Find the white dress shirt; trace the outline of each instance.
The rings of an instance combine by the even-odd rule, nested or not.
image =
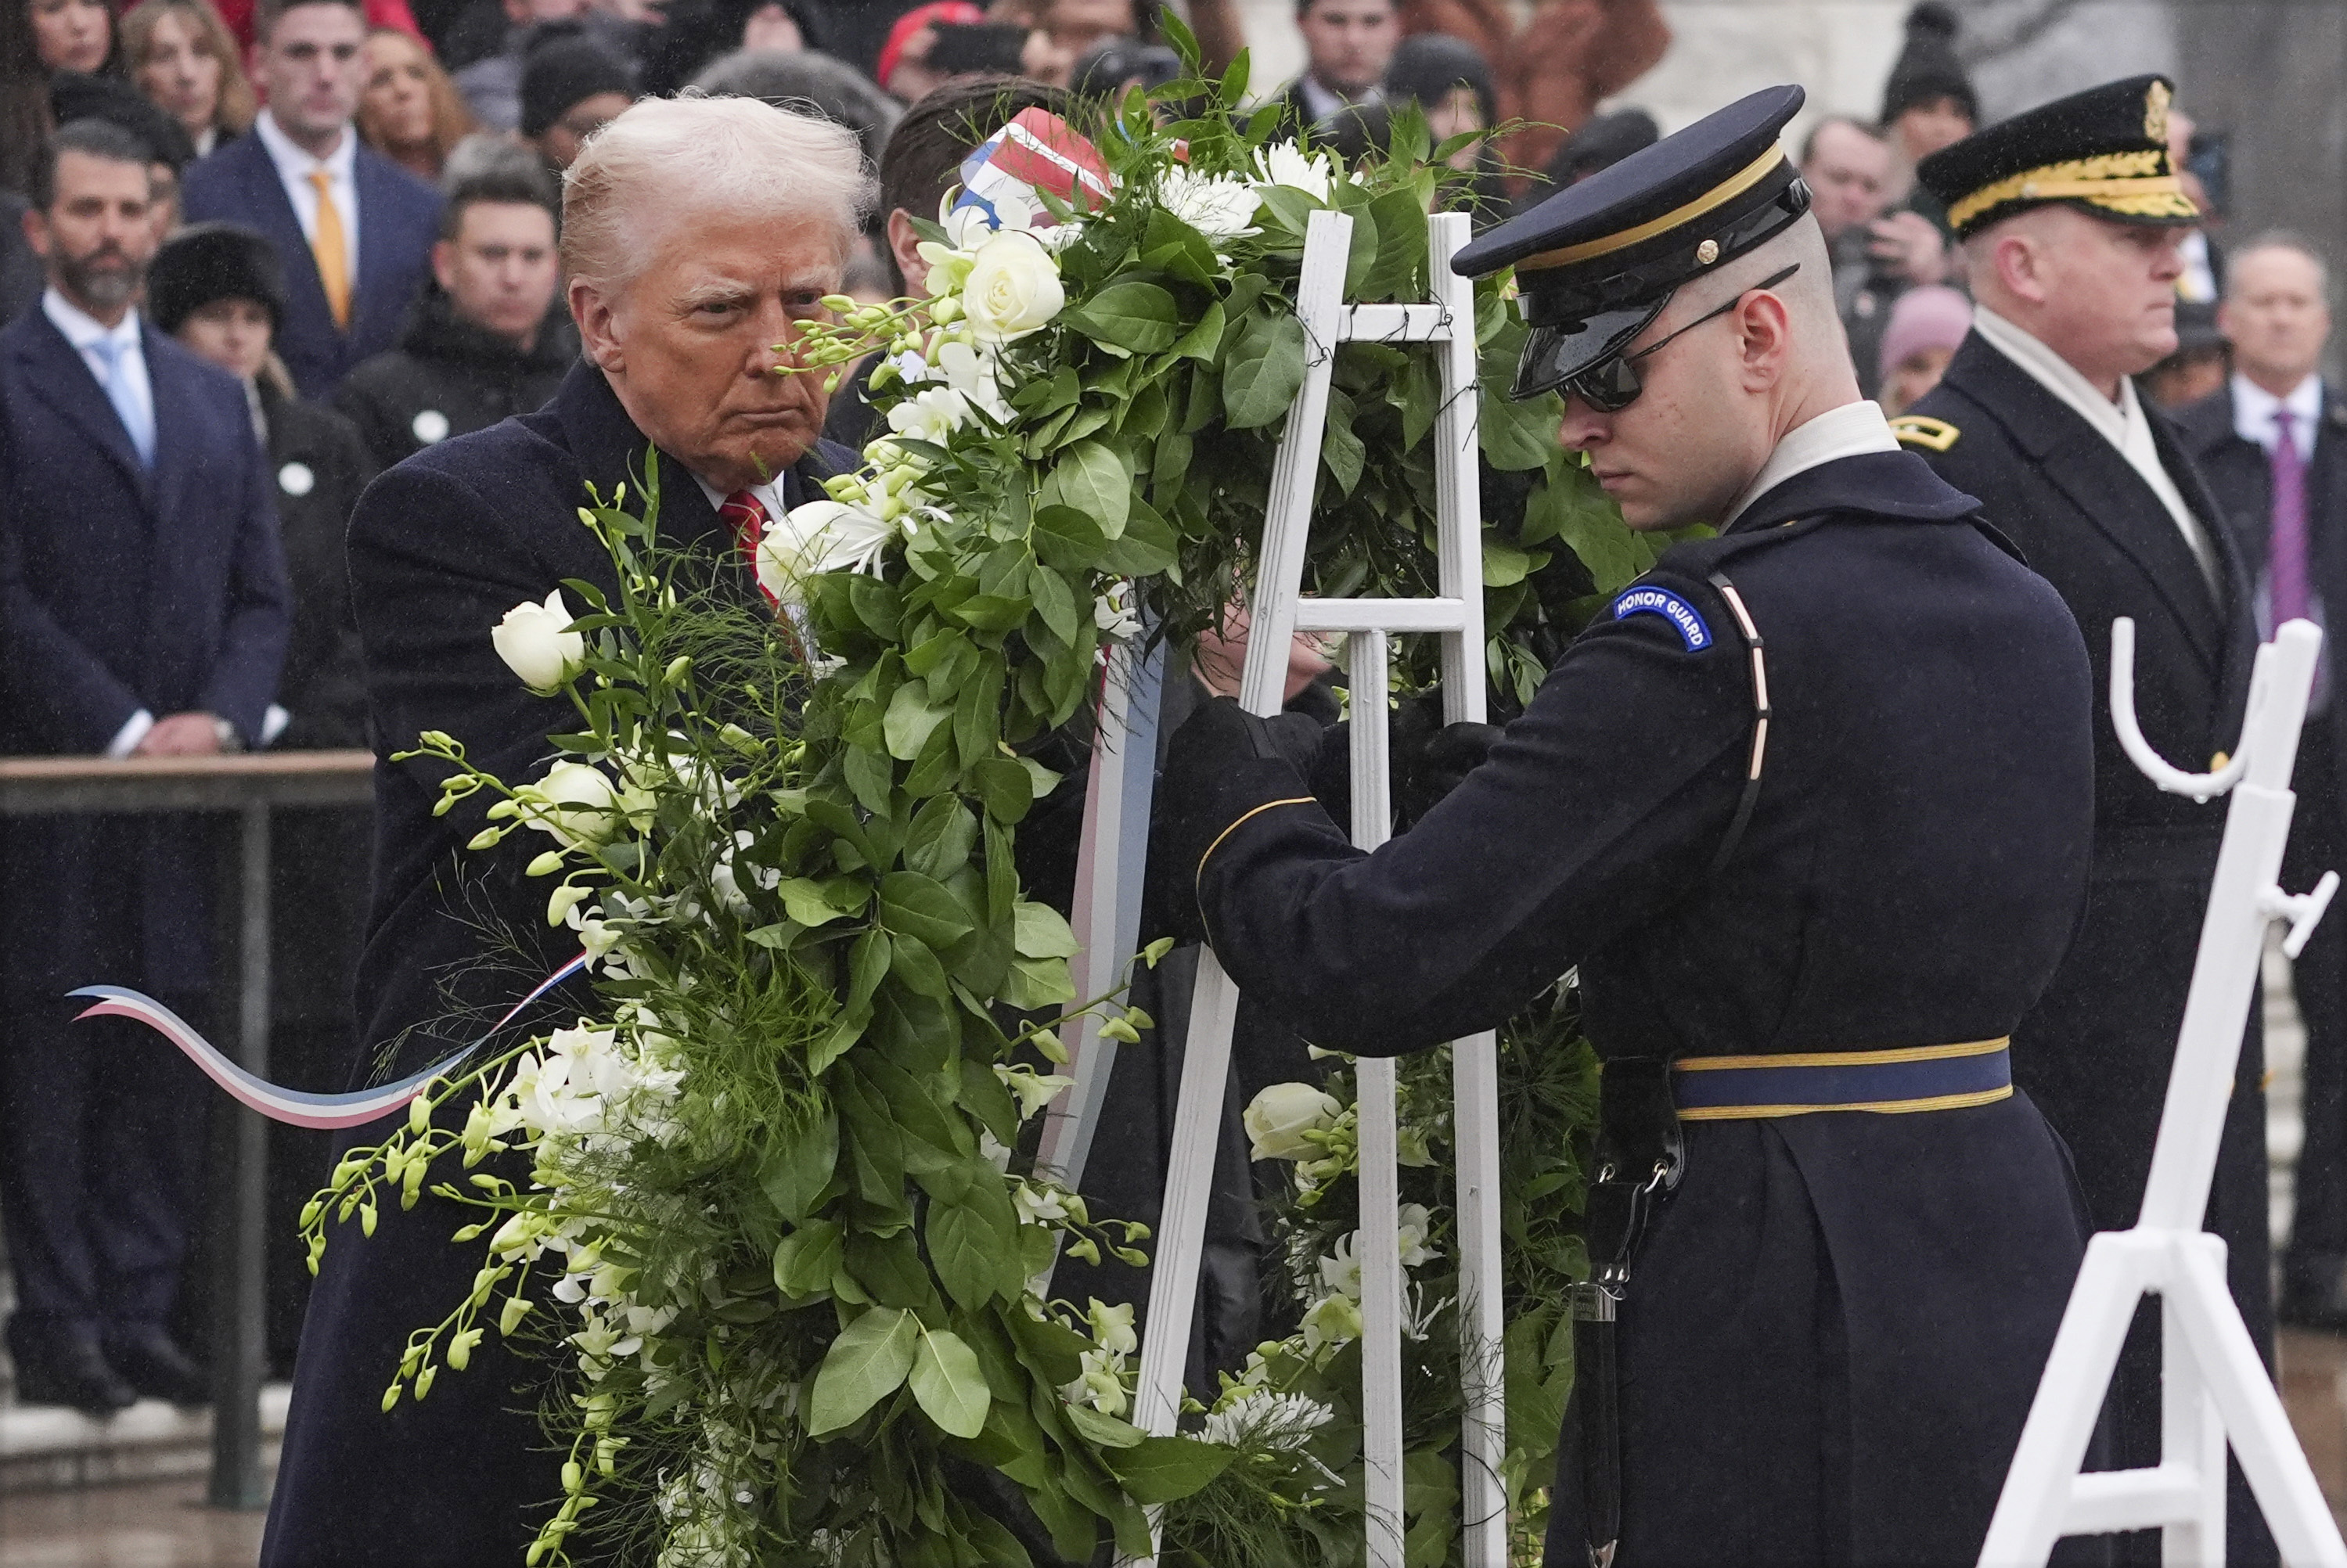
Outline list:
[[[273,164],[304,235],[313,247],[316,243],[319,194],[309,176],[321,169],[329,175],[329,190],[341,220],[354,310],[360,278],[360,210],[354,178],[357,139],[354,130],[346,126],[334,149],[323,160],[315,158],[292,141],[275,122],[272,112],[264,108],[253,123],[253,130]]]
[[[2310,456],[2323,407],[2322,384],[2319,374],[2310,374],[2285,396],[2277,397],[2238,372],[2230,377],[2236,434],[2260,447],[2270,456],[2280,443],[2279,414],[2285,411],[2291,416],[2293,445],[2301,462]]]
[[[1973,328],[1987,342],[2086,420],[2090,426],[2110,443],[2146,482],[2168,512],[2212,589],[2219,586],[2218,560],[2202,521],[2195,517],[2160,460],[2151,430],[2131,378],[2121,377],[2119,398],[2115,404],[2065,360],[2037,338],[1983,305],[1974,305]]]
[[[774,480],[764,484],[749,487],[749,493],[764,507],[769,521],[781,519],[788,510],[782,495],[782,481],[779,477]],[[713,509],[722,509],[732,493],[720,491],[696,474],[692,477]]]
[[[120,354],[121,381],[129,400],[145,409],[148,425],[153,428],[155,410],[152,388],[143,354],[139,312],[134,309],[126,313],[121,323],[109,330],[70,302],[54,286],[45,290],[41,302],[44,314],[77,352],[104,394],[113,373],[99,345],[110,344]]]
[[[1862,400],[1829,410],[1786,433],[1759,473],[1727,511],[1725,521],[1731,522],[1770,490],[1792,477],[1831,461],[1869,453],[1896,452],[1901,449],[1878,404]]]

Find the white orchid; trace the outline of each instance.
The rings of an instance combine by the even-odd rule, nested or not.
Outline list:
[[[1062,1091],[1072,1085],[1074,1079],[1062,1075],[1039,1075],[1031,1068],[1022,1064],[1014,1065],[996,1063],[993,1070],[999,1080],[1017,1097],[1020,1121],[1028,1120],[1050,1103]]]
[[[558,587],[542,604],[526,601],[509,610],[491,632],[492,646],[512,671],[534,692],[550,696],[577,678],[585,669],[584,634],[569,629],[575,619]]]
[[[1255,159],[1259,185],[1282,186],[1304,190],[1324,204],[1329,200],[1337,175],[1325,152],[1306,155],[1294,141],[1274,143],[1256,150]]]
[[[1071,1404],[1088,1404],[1108,1416],[1122,1416],[1131,1402],[1122,1379],[1123,1356],[1098,1348],[1081,1353],[1080,1377],[1061,1389],[1061,1394]]]
[[[1133,600],[1133,585],[1129,579],[1119,579],[1096,597],[1094,608],[1095,625],[1108,640],[1119,641],[1131,638],[1141,630],[1141,623]]]
[[[1112,1305],[1091,1297],[1086,1316],[1094,1340],[1102,1348],[1118,1355],[1129,1355],[1138,1350],[1138,1338],[1133,1327],[1135,1309],[1131,1303]]]
[[[1358,1254],[1358,1233],[1355,1232],[1339,1239],[1331,1254],[1323,1255],[1318,1261],[1317,1271],[1323,1287],[1358,1302],[1362,1296],[1362,1265]]]
[[[891,407],[886,418],[890,429],[902,436],[942,446],[970,420],[971,404],[962,393],[949,384],[944,387],[927,387]]]
[[[1332,1293],[1313,1303],[1303,1315],[1302,1328],[1307,1348],[1316,1355],[1324,1348],[1337,1347],[1359,1338],[1364,1329],[1359,1303],[1341,1293]]]
[[[757,548],[756,569],[760,584],[779,601],[801,603],[805,579],[835,570],[876,571],[883,551],[898,532],[894,523],[861,507],[829,499],[805,503],[769,523]]]
[[[1431,1225],[1431,1214],[1426,1204],[1402,1204],[1398,1212],[1398,1242],[1401,1264],[1408,1268],[1420,1266],[1439,1255],[1428,1243]]]
[[[950,387],[963,397],[969,405],[997,423],[1008,423],[1012,413],[1001,392],[998,374],[998,357],[990,347],[982,348],[953,339],[942,342],[936,350],[937,366]]]
[[[1261,199],[1253,186],[1236,177],[1207,175],[1177,164],[1159,179],[1155,196],[1167,211],[1212,241],[1222,241],[1257,232],[1253,223]]]

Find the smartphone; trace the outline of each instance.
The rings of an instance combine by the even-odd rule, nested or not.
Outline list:
[[[1016,75],[1020,71],[1022,51],[1029,31],[1021,26],[988,24],[940,24],[934,27],[934,40],[925,61],[929,69],[944,76],[963,76],[981,73]]]

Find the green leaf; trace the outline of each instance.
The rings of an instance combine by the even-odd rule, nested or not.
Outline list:
[[[899,685],[890,701],[883,725],[888,753],[898,760],[910,761],[917,757],[934,729],[951,716],[951,704],[931,704],[927,682],[917,678]]]
[[[1127,1449],[1138,1446],[1147,1435],[1127,1421],[1105,1414],[1088,1405],[1070,1403],[1062,1412],[1080,1436],[1100,1447],[1112,1449]]]
[[[846,1270],[874,1299],[886,1306],[918,1311],[937,1304],[929,1276],[909,1229],[885,1237],[858,1231],[849,1231],[843,1239]]]
[[[1172,294],[1159,286],[1136,280],[1110,284],[1080,306],[1066,312],[1065,321],[1102,341],[1139,354],[1158,353],[1171,346],[1179,335],[1177,307]]]
[[[1016,825],[1027,815],[1033,802],[1033,786],[1025,768],[1015,759],[999,756],[979,760],[971,769],[972,782],[989,816],[999,822]]]
[[[976,927],[960,904],[939,881],[909,870],[887,874],[881,881],[879,920],[888,929],[917,938],[943,956]]]
[[[921,1409],[940,1429],[955,1438],[974,1439],[983,1428],[991,1396],[975,1354],[959,1337],[946,1329],[933,1332],[923,1329],[909,1378],[912,1390]]]
[[[808,1431],[817,1437],[850,1426],[904,1383],[912,1368],[918,1324],[910,1311],[876,1307],[858,1317],[835,1339],[815,1379],[808,1404]]]
[[[1081,949],[1067,921],[1048,905],[1023,900],[1015,907],[1016,950],[1020,957],[1034,958],[1070,958]]]
[[[759,1186],[785,1220],[796,1224],[805,1217],[833,1177],[838,1158],[838,1128],[835,1114],[826,1109],[807,1129],[791,1129],[769,1152],[759,1175]]]
[[[775,1249],[772,1273],[775,1286],[785,1296],[800,1302],[818,1297],[830,1292],[833,1280],[842,1263],[842,1226],[834,1220],[813,1220],[783,1238]]]
[[[998,1142],[1007,1146],[1016,1146],[1019,1122],[1016,1102],[989,1065],[967,1056],[961,1061],[958,1104],[979,1120]]]
[[[1194,1494],[1217,1477],[1235,1455],[1230,1449],[1182,1437],[1151,1437],[1130,1448],[1110,1450],[1101,1456],[1130,1497],[1147,1507],[1168,1503]]]
[[[1303,325],[1293,314],[1278,313],[1253,317],[1245,324],[1225,366],[1223,390],[1227,425],[1234,430],[1257,428],[1270,425],[1287,412],[1304,381],[1307,343]]]
[[[790,877],[783,880],[775,888],[790,918],[803,926],[814,927],[845,917],[849,911],[834,907],[823,883],[805,877]]]
[[[887,754],[851,744],[842,752],[841,761],[844,776],[858,804],[876,815],[886,815],[894,785],[893,765]]]
[[[1019,1010],[1032,1010],[1076,999],[1075,989],[1064,958],[1014,958],[999,999]]]
[[[854,942],[850,966],[851,980],[846,1007],[851,1013],[867,1008],[880,982],[889,971],[893,959],[893,945],[887,934],[878,929],[867,929]]]
[[[1092,518],[1071,506],[1053,505],[1040,507],[1034,517],[1032,538],[1038,556],[1050,566],[1064,570],[1081,569],[1092,564],[1100,556],[1108,539]]]
[[[895,979],[917,992],[941,1000],[949,1000],[952,993],[944,968],[928,945],[916,938],[900,934],[894,943],[890,973]]]
[[[939,796],[922,807],[908,830],[903,853],[907,868],[942,881],[969,862],[979,833],[976,815],[953,796]]]
[[[931,1203],[925,1229],[931,1260],[940,1282],[957,1303],[970,1312],[981,1308],[1000,1287],[1005,1275],[1000,1261],[1007,1253],[1015,1255],[1016,1235],[1001,1234],[987,1214],[967,1202],[953,1204]]]
[[[1074,643],[1080,627],[1078,605],[1066,579],[1056,570],[1038,569],[1031,579],[1035,612],[1061,643]]]
[[[1353,400],[1341,391],[1331,388],[1320,457],[1341,495],[1350,495],[1360,479],[1367,455],[1364,440],[1352,428],[1356,415]]]
[[[1365,206],[1349,213],[1353,220],[1346,272],[1345,298],[1349,299],[1366,298],[1363,285],[1376,268],[1378,257],[1378,226],[1373,208]],[[1345,190],[1341,186],[1335,193],[1342,205]]]
[[[1482,582],[1486,588],[1506,588],[1520,582],[1536,567],[1536,555],[1544,562],[1544,553],[1527,551],[1505,541],[1487,528],[1482,542]]]
[[[1174,529],[1145,502],[1135,497],[1122,535],[1109,543],[1099,559],[1100,570],[1113,574],[1138,577],[1154,576],[1164,572],[1175,561],[1180,545]],[[1187,446],[1189,437],[1178,436],[1172,438]]]
[[[1128,515],[1132,491],[1132,477],[1117,453],[1102,441],[1082,440],[1063,451],[1037,494],[1037,507],[1067,506],[1092,520],[1103,538],[1115,538],[1122,530]]]
[[[1211,364],[1214,359],[1225,332],[1226,317],[1222,301],[1216,300],[1211,302],[1200,320],[1175,342],[1171,352],[1176,356]]]
[[[1030,604],[1022,598],[980,594],[963,600],[949,612],[956,618],[977,630],[1007,631],[1019,625],[1029,613]]]

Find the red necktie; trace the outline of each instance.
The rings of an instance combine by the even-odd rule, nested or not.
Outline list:
[[[757,551],[770,518],[766,507],[753,491],[745,488],[730,495],[718,510],[719,517],[732,529],[739,550],[763,596],[770,605],[779,607],[779,601],[757,576]]]

